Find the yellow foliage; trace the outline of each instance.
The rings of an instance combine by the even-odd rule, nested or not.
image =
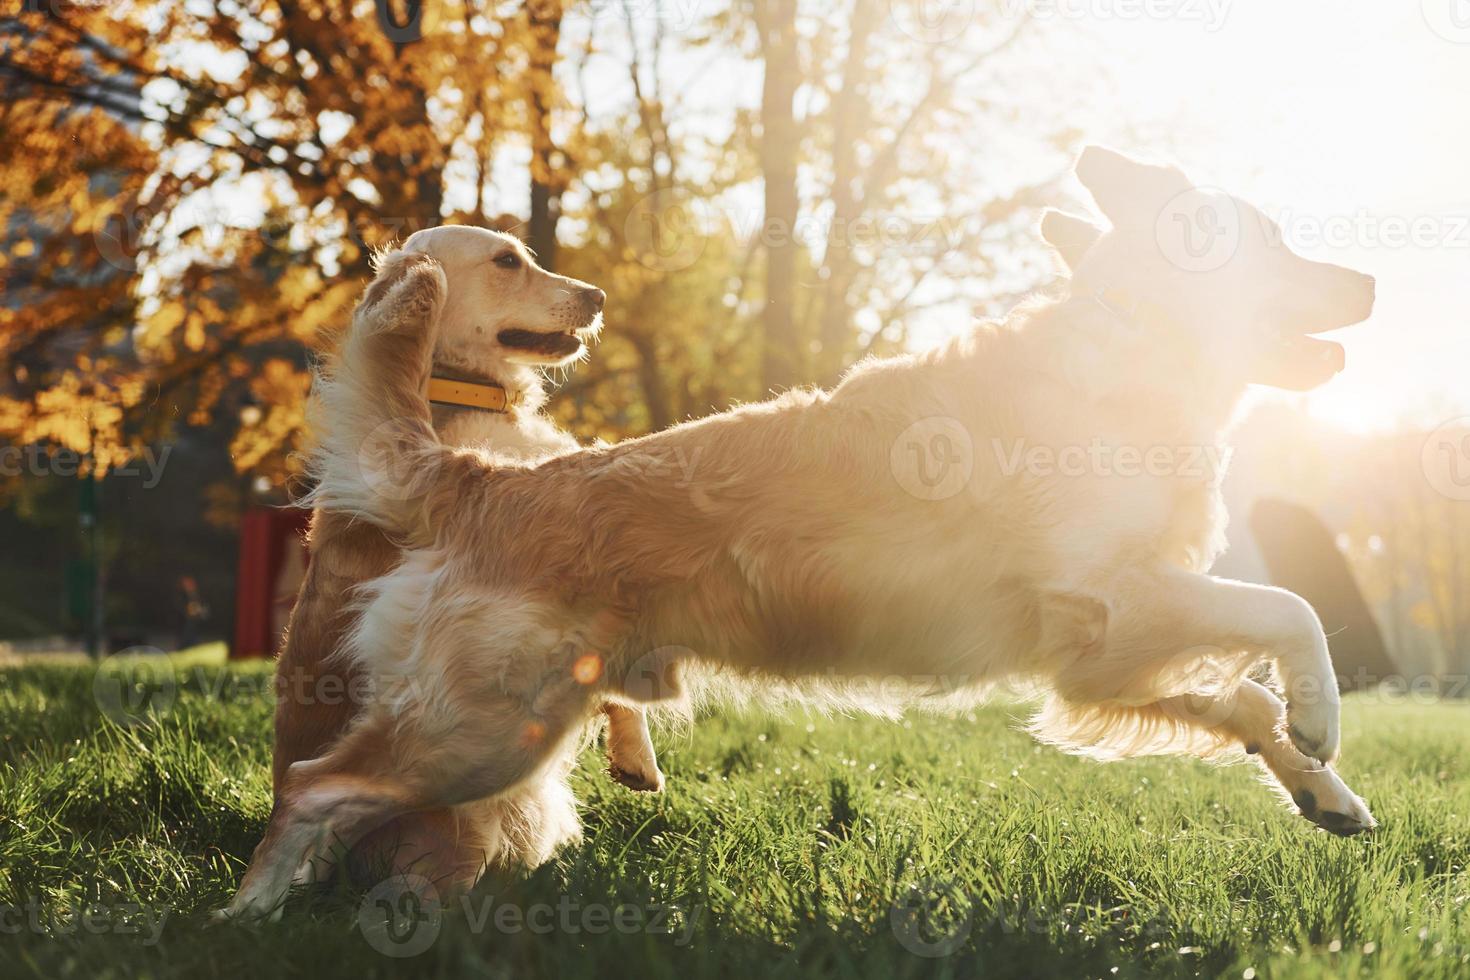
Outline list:
[[[197,352],[203,349],[205,345],[205,329],[203,316],[198,311],[190,313],[187,317],[185,324],[184,343],[186,348],[191,351]]]
[[[145,350],[162,348],[170,340],[184,320],[187,312],[182,302],[176,299],[164,301],[153,314],[140,322],[138,338],[139,346]]]

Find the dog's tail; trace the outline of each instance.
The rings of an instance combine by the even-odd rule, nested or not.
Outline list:
[[[355,514],[408,544],[423,544],[432,539],[425,506],[448,449],[440,444],[433,429],[426,392],[447,284],[441,265],[427,255],[397,251],[379,261],[378,272],[359,303],[350,328],[339,349],[317,373],[307,419],[319,439],[306,467],[314,488],[297,502],[302,506]]]

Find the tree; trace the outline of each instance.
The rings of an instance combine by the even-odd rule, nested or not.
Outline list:
[[[1342,541],[1348,557],[1364,581],[1369,599],[1375,602],[1393,651],[1407,675],[1434,675],[1446,680],[1446,688],[1461,697],[1470,693],[1452,678],[1464,678],[1470,666],[1470,531],[1465,500],[1447,495],[1427,477],[1446,460],[1422,458],[1427,437],[1421,432],[1411,431],[1374,438],[1356,469],[1369,476],[1353,485],[1357,495],[1354,518]]]
[[[528,118],[531,140],[530,212],[526,241],[546,269],[554,269],[557,261],[557,227],[560,211],[560,199],[566,184],[566,165],[553,141],[551,113],[557,98],[557,88],[554,76],[563,12],[561,0],[534,0],[525,7],[532,40],[527,76]]]
[[[798,216],[797,166],[800,148],[794,102],[801,80],[796,24],[797,0],[754,0],[754,21],[764,68],[760,116],[760,159],[763,182],[766,272],[762,343],[762,379],[767,390],[779,390],[792,386],[805,374],[803,348],[796,329],[797,242],[794,238]]]
[[[303,351],[342,322],[369,272],[371,250],[422,227],[459,218],[488,223],[491,158],[505,140],[520,140],[546,99],[542,45],[556,42],[546,23],[513,12],[502,18],[473,0],[432,3],[418,26],[400,29],[368,0],[226,0],[214,5],[28,6],[10,0],[0,23],[0,74],[8,93],[0,118],[8,137],[0,151],[0,224],[10,228],[2,348],[14,371],[0,392],[0,431],[19,442],[50,441],[114,461],[167,426],[258,403],[231,446],[240,466],[279,475],[297,431],[305,388]]]
[[[673,35],[663,17],[637,18],[649,6],[624,0],[620,13],[589,31],[567,75],[580,80],[594,59],[617,58],[630,79],[624,115],[588,119],[586,94],[575,84],[565,92],[584,138],[574,178],[589,186],[586,206],[570,213],[588,228],[577,274],[609,287],[609,330],[602,349],[568,384],[577,406],[563,409],[573,423],[604,404],[628,405],[627,423],[654,427],[798,384],[833,384],[850,364],[866,354],[902,350],[911,327],[937,307],[960,327],[973,312],[994,312],[1050,274],[1040,250],[1027,247],[1035,205],[1051,191],[1056,177],[1008,183],[972,133],[983,122],[1021,126],[1034,148],[1052,152],[1058,176],[1067,168],[1070,133],[1036,106],[1021,120],[1014,106],[996,104],[990,94],[1012,58],[1025,57],[1026,23],[991,12],[958,31],[934,37],[897,19],[895,5],[744,0]],[[688,100],[711,78],[729,79],[751,64],[761,69],[756,81],[718,111],[729,135],[709,138],[711,108]],[[666,99],[659,65],[697,57],[701,65]],[[751,201],[759,199],[759,220],[747,220]],[[687,302],[665,307],[667,295]]]

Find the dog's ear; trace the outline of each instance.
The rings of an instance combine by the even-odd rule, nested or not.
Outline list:
[[[396,250],[375,257],[376,275],[365,291],[355,315],[361,316],[373,311],[396,291],[401,292],[396,302],[411,310],[410,320],[441,304],[447,288],[444,273],[438,262],[427,254]],[[399,289],[405,285],[412,288]]]
[[[1043,211],[1040,226],[1042,238],[1057,251],[1070,271],[1074,272],[1084,255],[1103,234],[1104,230],[1082,217],[1049,208]]]
[[[432,244],[438,236],[439,228],[434,226],[429,228],[421,229],[411,234],[400,246],[401,252],[416,253],[432,254]]]
[[[1116,225],[1125,224],[1151,223],[1156,219],[1159,208],[1173,196],[1189,189],[1191,185],[1187,177],[1176,168],[1143,163],[1107,147],[1088,145],[1080,154],[1075,169],[1078,178],[1092,195],[1106,217]]]

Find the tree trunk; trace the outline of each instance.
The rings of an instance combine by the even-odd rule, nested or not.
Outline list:
[[[659,364],[653,337],[637,332],[627,332],[625,336],[638,355],[638,376],[649,418],[649,431],[656,432],[668,427],[674,422],[665,378]]]
[[[539,264],[546,269],[555,271],[557,254],[556,230],[560,215],[560,199],[547,184],[538,181],[533,177],[531,184],[530,203],[531,207],[526,240],[527,244],[537,256]]]
[[[529,78],[529,109],[532,149],[530,199],[530,211],[526,241],[544,268],[554,270],[556,263],[557,241],[556,232],[560,214],[560,198],[563,187],[562,168],[551,134],[551,109],[554,99],[554,69],[563,13],[561,0],[534,0],[526,6],[532,37]]]
[[[851,290],[854,277],[851,235],[864,210],[866,194],[858,191],[857,137],[868,129],[869,117],[865,80],[867,76],[866,59],[877,13],[875,5],[859,0],[854,6],[841,88],[832,98],[832,221],[823,262],[825,277],[817,336],[820,342],[816,379],[820,385],[834,385],[847,366],[852,342]]]
[[[766,68],[760,116],[762,128],[760,158],[764,181],[764,222],[762,227],[766,259],[766,304],[763,317],[762,360],[762,382],[765,390],[782,390],[801,381],[804,355],[795,320],[797,244],[793,238],[798,211],[797,183],[798,136],[793,103],[800,80],[795,22],[796,0],[756,0],[756,21]]]

